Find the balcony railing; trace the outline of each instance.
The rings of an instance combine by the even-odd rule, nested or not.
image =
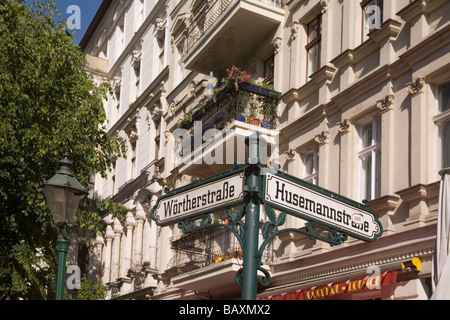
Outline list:
[[[206,104],[194,110],[193,114],[186,120],[180,121],[180,127],[184,129],[191,130],[197,120],[201,122],[203,131],[214,128],[220,130],[224,128],[226,124],[234,120],[245,121],[255,125],[254,119],[258,122],[256,124],[268,129],[272,129],[276,126],[277,108],[280,93],[260,86],[244,82],[238,84],[237,88],[233,87],[226,87],[222,90],[213,98],[206,102]]]
[[[223,14],[231,4],[234,0],[217,0],[213,1],[204,1],[202,5],[198,8],[191,24],[187,27],[186,32],[186,49],[185,53],[188,53],[192,48]],[[276,7],[283,8],[285,1],[267,0],[258,0]]]
[[[240,259],[242,264],[243,253],[238,241],[232,233],[228,229],[217,227],[210,227],[212,228],[194,233],[180,239],[172,243],[172,250],[173,256],[169,263],[168,270],[173,270],[175,273],[180,274],[209,266],[213,266],[229,259]],[[262,260],[265,263],[271,263],[273,260],[273,249],[269,246],[264,252],[264,256]]]

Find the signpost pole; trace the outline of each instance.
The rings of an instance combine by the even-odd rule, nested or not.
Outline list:
[[[246,188],[247,194],[250,198],[246,200],[245,211],[245,227],[243,255],[242,300],[256,300],[257,275],[258,263],[259,263],[258,254],[259,223],[260,207],[260,197],[259,199],[260,183],[259,148],[259,133],[246,138],[246,143],[248,146],[248,166],[245,174],[246,178]]]

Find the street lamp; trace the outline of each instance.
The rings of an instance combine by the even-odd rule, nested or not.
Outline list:
[[[64,281],[66,269],[66,259],[69,243],[67,231],[67,227],[73,224],[75,220],[75,216],[81,197],[87,193],[74,176],[71,170],[72,162],[69,160],[67,154],[60,162],[60,169],[53,177],[43,183],[43,189],[46,201],[52,215],[54,223],[61,237],[57,240],[58,254],[58,264],[56,294],[56,300],[64,300]]]

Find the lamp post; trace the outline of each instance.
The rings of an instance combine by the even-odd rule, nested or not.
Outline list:
[[[87,193],[74,176],[71,170],[72,163],[66,154],[63,159],[59,161],[60,167],[58,172],[51,178],[43,183],[43,189],[46,201],[52,215],[54,223],[60,236],[57,241],[58,255],[58,266],[56,292],[56,300],[64,300],[64,281],[66,269],[66,257],[69,244],[67,227],[73,224],[75,220],[75,216],[81,197]]]

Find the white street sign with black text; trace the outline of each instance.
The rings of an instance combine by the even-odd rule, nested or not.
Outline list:
[[[212,212],[219,208],[223,208],[227,206],[243,200],[243,172],[239,174],[227,177],[216,181],[212,181],[175,194],[170,195],[166,197],[161,197],[153,211],[153,218],[160,225],[179,220],[182,218],[191,217],[202,214]]]
[[[276,208],[298,216],[306,220],[311,220],[339,230],[366,241],[373,241],[381,234],[382,228],[374,213],[360,207],[354,204],[349,200],[343,201],[343,197],[331,193],[325,194],[297,183],[291,179],[286,179],[274,174],[267,173],[265,180],[265,201],[272,205],[276,205]]]

